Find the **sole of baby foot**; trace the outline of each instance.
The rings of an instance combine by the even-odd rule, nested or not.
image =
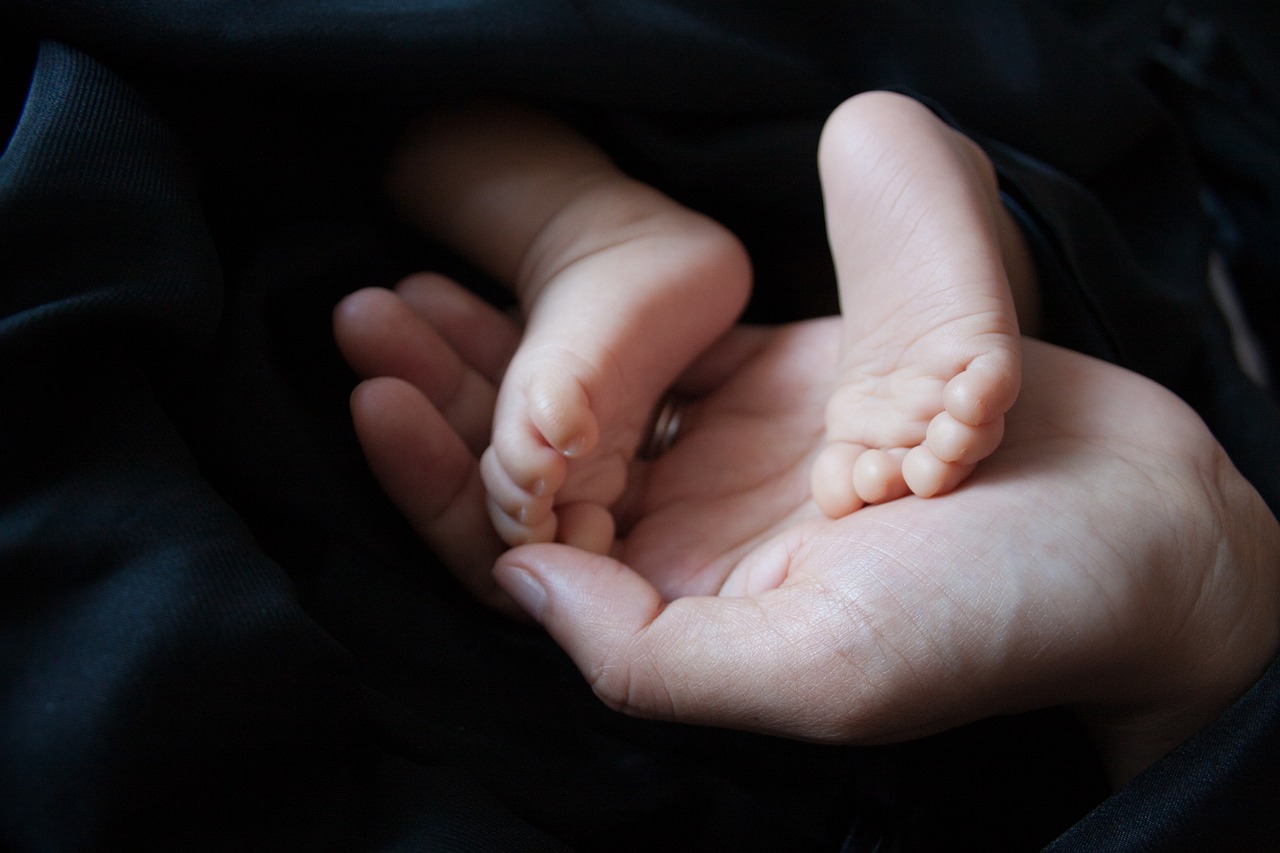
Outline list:
[[[995,452],[1003,438],[1005,412],[1015,403],[1021,385],[1020,352],[1001,337],[990,350],[972,357],[965,368],[942,384],[942,378],[926,378],[925,390],[913,396],[905,390],[910,383],[881,377],[842,388],[827,409],[829,442],[814,462],[811,478],[813,498],[826,515],[837,519],[867,504],[881,503],[911,494],[928,498],[952,491],[971,474],[978,462]],[[886,407],[886,395],[877,390],[884,385],[894,390]],[[927,391],[930,382],[941,386],[940,391]],[[929,419],[928,410],[936,405],[940,410]],[[871,442],[863,434],[877,434]]]

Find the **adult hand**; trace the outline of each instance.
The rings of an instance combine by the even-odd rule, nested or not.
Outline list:
[[[1041,343],[1026,341],[1024,393],[1010,415],[1003,445],[962,488],[944,498],[898,500],[831,521],[808,501],[807,470],[822,441],[822,417],[838,345],[839,321],[821,320],[774,329],[739,329],[692,369],[679,388],[693,399],[678,443],[657,461],[636,463],[619,515],[621,537],[607,558],[559,545],[530,545],[505,553],[488,529],[474,458],[485,439],[494,386],[519,332],[502,317],[449,285],[419,279],[394,294],[361,292],[339,306],[335,328],[347,358],[370,379],[351,398],[355,422],[371,466],[392,499],[467,585],[489,601],[499,601],[491,577],[564,647],[605,702],[630,714],[846,743],[900,741],[990,715],[1058,704],[1074,705],[1095,729],[1116,781],[1129,777],[1219,712],[1255,680],[1280,644],[1280,526],[1193,413],[1168,392],[1129,372]]]

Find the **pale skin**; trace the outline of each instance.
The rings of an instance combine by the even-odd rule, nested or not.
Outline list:
[[[481,469],[494,528],[508,545],[555,540],[602,553],[614,538],[613,508],[657,402],[681,370],[728,329],[745,303],[751,284],[750,262],[740,243],[721,226],[624,175],[594,145],[544,115],[503,103],[432,116],[410,133],[392,167],[389,187],[408,216],[513,289],[526,319],[524,335],[505,375]],[[951,491],[997,446],[1020,383],[1018,311],[1026,321],[1035,314],[1033,270],[1016,228],[1000,203],[992,169],[979,149],[908,97],[879,92],[856,96],[834,113],[824,132],[819,157],[845,324],[838,382],[827,407],[827,447],[812,464],[811,490],[818,506],[832,517],[907,494],[930,496]]]
[[[751,284],[750,263],[742,246],[728,230],[621,173],[596,146],[545,115],[506,103],[431,115],[409,134],[389,174],[390,192],[413,222],[445,241],[515,293],[525,320],[523,337],[505,375],[496,407],[492,437],[480,463],[493,525],[507,544],[556,540],[594,551],[603,551],[613,539],[612,506],[623,491],[627,468],[641,441],[655,404],[684,367],[731,326],[747,300]]]
[[[994,171],[981,149],[918,102],[896,93],[870,92],[849,99],[828,118],[820,141],[819,160],[830,247],[836,268],[844,326],[837,383],[826,409],[827,445],[814,464],[811,483],[815,501],[832,518],[904,495],[934,496],[954,490],[1002,440],[1004,414],[1016,400],[1021,380],[1019,330],[1034,334],[1037,303],[1033,264],[1019,231],[1000,199]]]
[[[335,311],[335,331],[345,354],[369,377],[352,395],[353,420],[374,474],[420,535],[479,598],[532,616],[564,647],[604,702],[629,714],[838,743],[889,743],[987,716],[1056,704],[1071,705],[1090,726],[1118,785],[1210,720],[1255,681],[1280,644],[1280,525],[1191,410],[1162,388],[1127,371],[1035,341],[1024,341],[1025,388],[1008,415],[1004,440],[961,490],[940,501],[905,497],[833,520],[810,500],[807,469],[826,444],[825,409],[837,376],[842,324],[834,318],[774,329],[737,329],[687,371],[677,385],[694,400],[681,441],[656,461],[633,461],[618,511],[620,533],[607,557],[549,542],[508,550],[489,525],[476,449],[485,445],[505,365],[521,339],[512,321],[442,279],[391,292],[354,294]]]
[[[616,502],[617,532],[599,554],[545,542],[509,550],[490,524],[482,461],[509,366],[527,335],[519,326],[440,277],[417,277],[390,291],[362,291],[344,300],[335,313],[335,332],[345,356],[367,380],[352,395],[353,420],[375,477],[428,544],[478,597],[505,611],[531,615],[566,649],[604,702],[629,714],[843,743],[887,742],[933,732],[988,715],[1056,704],[1072,705],[1094,731],[1115,783],[1120,784],[1204,724],[1254,682],[1280,644],[1280,526],[1193,413],[1172,395],[1129,372],[1034,341],[1022,342],[1025,388],[1005,415],[1004,434],[983,465],[944,501],[908,497],[833,518],[813,500],[811,469],[831,445],[830,404],[845,383],[846,317],[768,330],[743,328],[715,343],[674,384],[693,400],[679,442],[655,462],[629,459]],[[977,238],[1010,269],[1002,225]]]

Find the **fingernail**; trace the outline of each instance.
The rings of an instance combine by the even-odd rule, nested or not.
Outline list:
[[[527,570],[512,565],[501,565],[494,568],[493,573],[500,585],[525,612],[540,622],[547,598],[546,591],[540,582]]]

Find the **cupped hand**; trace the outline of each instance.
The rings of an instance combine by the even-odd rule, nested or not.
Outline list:
[[[1004,444],[962,488],[940,499],[906,498],[829,520],[808,500],[808,465],[822,444],[823,415],[839,344],[838,320],[738,330],[700,360],[678,387],[691,401],[676,446],[652,463],[636,462],[618,515],[621,535],[607,558],[560,545],[532,545],[505,552],[489,529],[474,460],[487,435],[495,384],[520,332],[504,318],[445,282],[417,279],[392,292],[360,292],[338,307],[335,330],[348,361],[368,379],[352,396],[354,422],[375,476],[423,537],[479,597],[509,607],[493,580],[567,650],[603,701],[630,714],[846,743],[899,741],[990,715],[1058,704],[1074,705],[1094,728],[1117,781],[1137,771],[1215,715],[1255,680],[1280,643],[1280,526],[1192,412],[1166,391],[1127,371],[1044,344],[1026,341],[1023,395],[1010,413]]]

